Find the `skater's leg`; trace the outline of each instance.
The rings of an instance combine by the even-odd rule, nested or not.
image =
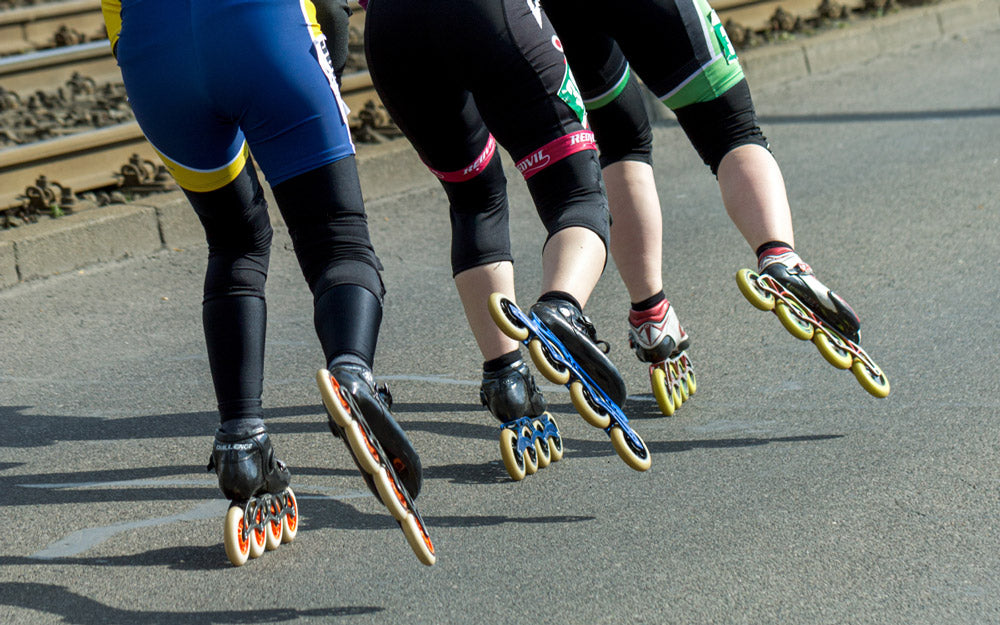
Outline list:
[[[572,295],[582,308],[586,304],[604,269],[607,253],[605,243],[593,230],[583,227],[570,227],[559,231],[549,239],[542,253],[543,269],[542,292],[560,291]]]
[[[718,167],[718,181],[724,206],[731,219],[752,249],[756,249],[768,241],[783,241],[794,247],[794,235],[791,215],[784,182],[779,166],[770,151],[759,145],[749,144],[734,148],[723,157]]]
[[[610,248],[620,275],[628,291],[631,303],[640,302],[663,291],[662,270],[662,214],[651,165],[638,161],[627,160],[615,162],[603,168],[603,173],[611,215]]]
[[[487,301],[492,293],[499,292],[515,302],[513,265],[508,260],[471,268],[457,274],[454,279],[470,327],[484,360],[488,361],[518,350],[519,344],[498,329],[483,302]]]

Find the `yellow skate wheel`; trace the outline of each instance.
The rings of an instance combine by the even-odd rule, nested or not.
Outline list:
[[[626,437],[622,429],[616,426],[612,428],[609,432],[613,447],[621,459],[629,466],[638,471],[645,471],[649,469],[651,465],[651,455],[638,433],[635,434],[642,446],[638,448]]]
[[[736,280],[739,290],[748,301],[755,307],[763,311],[771,311],[775,305],[775,298],[772,294],[760,288],[757,282],[758,275],[749,269],[742,269],[736,273]]]
[[[428,566],[432,566],[436,561],[436,557],[433,545],[430,538],[425,529],[415,515],[409,513],[404,520],[400,521],[400,525],[408,542],[415,554],[422,563]]]
[[[539,469],[539,459],[534,445],[528,445],[525,449],[523,456],[526,475],[534,475]],[[521,431],[521,436],[530,440],[531,436],[531,428],[524,426]]]
[[[672,416],[677,408],[673,392],[667,388],[666,374],[661,368],[657,367],[652,370],[651,375],[651,387],[655,398],[662,414],[666,416]]]
[[[569,382],[571,375],[569,369],[558,369],[558,365],[552,363],[549,358],[541,341],[537,339],[534,339],[529,342],[529,352],[534,363],[540,372],[545,378],[554,383],[560,385],[564,385]]]
[[[673,371],[674,376],[677,381],[676,386],[681,403],[686,402],[690,397],[690,393],[680,367],[679,363],[674,362],[670,365]]]
[[[282,542],[283,532],[283,525],[281,520],[269,520],[265,527],[266,531],[266,540],[265,547],[267,551],[272,551],[278,548]],[[280,501],[276,498],[271,500],[269,511],[270,515],[276,517],[280,510]]]
[[[516,322],[508,317],[504,310],[504,302],[514,303],[501,293],[494,293],[489,296],[488,305],[489,312],[494,322],[503,333],[514,340],[521,342],[525,340],[529,337],[529,333],[528,329],[516,324]]]
[[[234,505],[229,507],[224,524],[224,545],[227,556],[233,565],[239,567],[246,563],[249,557],[251,539],[243,537],[244,520],[242,507]]]
[[[578,381],[574,381],[570,386],[570,395],[572,403],[579,414],[592,426],[602,429],[606,428],[610,423],[611,419],[609,415],[597,412],[588,397],[582,383]]]
[[[886,398],[890,392],[890,385],[888,380],[883,372],[873,373],[862,360],[859,359],[854,361],[851,369],[855,377],[861,386],[870,394],[878,398]]]
[[[549,466],[551,462],[551,453],[546,438],[540,434],[544,431],[544,426],[537,420],[533,422],[534,433],[537,437],[533,442],[536,454],[539,469]]]
[[[518,454],[517,447],[518,436],[516,432],[507,428],[501,429],[500,442],[501,457],[508,473],[512,480],[517,481],[524,479],[526,472],[525,464],[522,456]]]
[[[297,535],[298,511],[296,498],[291,488],[287,488],[282,498],[285,505],[291,508],[289,512],[282,518],[282,542],[289,543],[293,541]]]
[[[548,436],[548,445],[550,452],[551,461],[556,462],[562,459],[563,455],[563,446],[561,436],[558,432],[557,434]],[[549,420],[552,424],[555,430],[559,432],[558,424],[554,418],[549,414]]]
[[[688,391],[689,395],[694,395],[697,389],[696,376],[693,370],[689,369],[685,371],[685,379],[687,382]]]
[[[812,339],[813,344],[828,363],[839,369],[847,369],[851,368],[853,360],[852,354],[842,346],[840,339],[833,337],[822,331],[816,331]]]
[[[775,305],[774,311],[781,323],[790,334],[801,340],[810,340],[814,334],[814,328],[812,324],[800,317],[792,307],[781,302]]]

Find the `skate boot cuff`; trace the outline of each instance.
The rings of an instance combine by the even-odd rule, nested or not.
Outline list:
[[[484,373],[480,391],[480,399],[483,406],[503,424],[513,421],[525,416],[536,417],[544,413],[547,408],[547,403],[543,395],[537,388],[535,381],[524,361],[520,359],[498,371]]]

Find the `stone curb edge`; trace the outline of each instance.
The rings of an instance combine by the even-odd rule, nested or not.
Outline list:
[[[148,197],[126,204],[90,209],[68,216],[0,232],[0,291],[36,279],[82,269],[87,266],[130,257],[145,256],[164,249],[180,248],[204,241],[200,223],[180,191]],[[751,86],[825,73],[841,67],[865,63],[884,54],[901,51],[922,42],[1000,27],[1000,0],[945,0],[942,4],[908,9],[877,19],[854,22],[847,27],[744,51],[739,55]],[[377,212],[377,201],[437,184],[406,141],[394,141],[383,145],[358,145],[359,173],[369,212]],[[654,120],[671,119],[671,113],[650,96],[648,104]],[[274,198],[268,194],[268,203],[274,208]]]

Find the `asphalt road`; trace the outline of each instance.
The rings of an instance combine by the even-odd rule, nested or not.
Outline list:
[[[630,384],[626,411],[654,454],[651,470],[637,474],[617,458],[605,435],[575,416],[564,389],[544,385],[565,437],[566,458],[519,483],[510,481],[499,459],[496,427],[477,401],[480,362],[450,279],[444,195],[434,186],[368,205],[389,289],[376,373],[393,388],[398,418],[422,454],[426,484],[418,502],[438,549],[438,564],[421,566],[392,520],[367,492],[341,444],[328,435],[312,377],[322,358],[312,329],[311,300],[280,230],[270,274],[265,410],[279,453],[292,467],[302,518],[298,540],[238,569],[229,566],[222,548],[223,501],[205,465],[216,418],[200,327],[200,294],[205,248],[194,246],[28,283],[0,292],[0,522],[8,539],[0,550],[0,620],[6,623],[171,624],[286,622],[405,623],[994,623],[1000,620],[1000,539],[998,491],[1000,236],[1000,89],[995,76],[1000,40],[996,31],[929,43],[852,68],[755,90],[761,121],[787,177],[801,255],[860,312],[864,347],[891,377],[892,395],[878,401],[740,296],[733,275],[754,260],[720,205],[717,188],[678,128],[667,122],[655,132],[658,183],[667,223],[664,255],[667,292],[691,336],[699,390],[672,418],[659,417],[645,374],[625,344],[626,295],[612,263],[587,308]],[[530,303],[538,294],[540,229],[521,181],[512,180],[519,300]]]

